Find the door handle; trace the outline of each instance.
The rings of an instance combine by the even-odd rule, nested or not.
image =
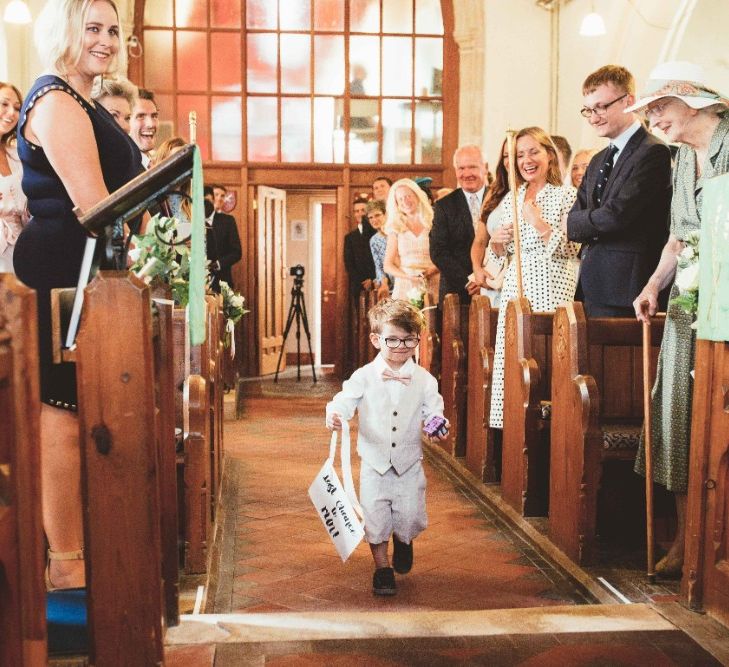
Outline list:
[[[328,290],[323,290],[323,295],[325,296],[332,295],[336,295],[336,291]]]

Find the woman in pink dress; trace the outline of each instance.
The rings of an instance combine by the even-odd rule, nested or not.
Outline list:
[[[13,273],[13,251],[24,222],[26,214],[26,198],[21,188],[22,170],[15,145],[16,130],[22,101],[22,97],[18,89],[11,84],[0,82],[0,273]]]
[[[384,271],[394,277],[394,288],[391,298],[409,300],[408,292],[414,288],[427,295],[427,301],[431,304],[437,303],[439,283],[439,271],[431,261],[429,249],[429,236],[434,214],[426,195],[416,183],[410,179],[400,179],[393,184],[388,195],[387,204],[387,221],[385,225],[385,231],[388,237],[384,266]]]

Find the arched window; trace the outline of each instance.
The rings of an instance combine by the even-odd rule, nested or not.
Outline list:
[[[444,31],[440,0],[157,0],[145,3],[143,37],[144,49],[143,84],[156,93],[166,132],[186,135],[188,111],[195,109],[199,115],[198,140],[206,160],[257,163],[442,164]]]

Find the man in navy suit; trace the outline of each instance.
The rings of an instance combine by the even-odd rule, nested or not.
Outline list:
[[[635,83],[632,74],[622,66],[608,65],[589,75],[583,84],[584,105],[581,112],[599,135],[610,139],[610,145],[592,158],[578,191],[577,199],[567,218],[567,233],[570,240],[582,243],[578,298],[582,298],[588,317],[635,317],[632,303],[656,267],[669,232],[669,215],[672,192],[671,177],[671,157],[669,147],[647,131],[634,113],[624,113],[625,109],[634,103]]]
[[[242,252],[240,239],[235,218],[223,212],[224,201],[227,191],[223,185],[212,185],[213,195],[213,213],[206,219],[206,239],[207,257],[210,262],[210,270],[213,278],[211,286],[214,291],[220,292],[219,281],[224,281],[233,287],[232,274],[232,266],[242,258]]]
[[[473,145],[463,145],[455,151],[453,160],[459,188],[436,202],[434,208],[434,220],[429,239],[431,259],[441,272],[439,300],[441,304],[446,293],[457,293],[462,303],[470,303],[470,297],[465,287],[472,268],[470,253],[475,234],[475,227],[479,222],[481,207],[486,189],[486,167],[480,147]]]

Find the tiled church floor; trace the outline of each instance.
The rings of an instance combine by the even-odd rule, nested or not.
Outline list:
[[[295,392],[257,387],[239,402],[243,420],[226,422],[226,476],[216,553],[221,559],[209,590],[205,616],[184,616],[182,625],[168,631],[164,663],[169,667],[222,667],[244,665],[602,665],[714,665],[723,664],[649,605],[597,605],[517,534],[444,474],[436,461],[427,461],[429,528],[416,540],[414,571],[398,580],[398,596],[381,599],[371,594],[371,555],[363,543],[345,565],[340,562],[308,498],[307,488],[327,455],[329,438],[322,421],[327,394],[321,384],[310,394],[297,384]],[[724,644],[725,630],[713,628],[715,643]],[[225,405],[233,413],[233,400]]]

